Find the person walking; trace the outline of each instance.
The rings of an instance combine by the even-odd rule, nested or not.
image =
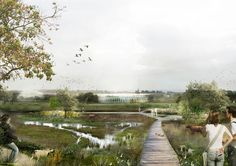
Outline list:
[[[230,126],[231,132],[233,136],[233,140],[228,147],[228,152],[229,166],[236,166],[236,107],[234,106],[229,106],[228,108],[227,106],[227,111],[226,113],[227,117],[230,121]]]
[[[9,157],[7,162],[12,163],[14,163],[19,152],[19,150],[15,143],[19,139],[15,136],[15,132],[11,126],[10,122],[11,120],[10,116],[7,114],[5,114],[0,117],[0,126],[3,131],[2,140],[3,144],[8,148],[11,149],[11,153]]]

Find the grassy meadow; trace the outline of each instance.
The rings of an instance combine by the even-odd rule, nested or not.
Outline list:
[[[166,108],[175,109],[177,105],[176,103],[126,103],[106,104],[99,104],[101,103],[95,104],[84,104],[78,103],[74,109],[74,111],[79,111],[98,112],[96,111],[103,112],[138,112],[140,106],[143,111],[143,109],[152,108]],[[0,110],[6,112],[14,113],[18,112],[22,113],[25,112],[38,112],[48,110],[52,110],[48,101],[20,101],[18,102],[10,103],[0,104]]]

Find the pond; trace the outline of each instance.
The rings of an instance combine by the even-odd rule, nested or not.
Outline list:
[[[57,150],[61,158],[58,165],[62,166],[67,165],[115,165],[134,166],[139,164],[141,152],[142,152],[143,144],[146,138],[149,129],[155,119],[138,114],[92,114],[87,115],[81,114],[76,117],[66,118],[53,115],[46,115],[39,113],[29,113],[27,114],[23,114],[17,115],[13,121],[17,127],[17,133],[22,140],[34,143],[33,144],[40,145],[45,148],[52,148]],[[48,157],[44,160],[39,161],[41,165],[45,165],[49,162],[56,162],[54,158]]]
[[[98,127],[83,125],[79,123],[53,123],[49,122],[31,121],[25,121],[24,124],[26,125],[30,125],[43,126],[57,128],[57,129],[70,131],[70,132],[75,134],[78,138],[76,143],[79,143],[81,139],[81,138],[85,138],[89,140],[92,144],[100,146],[98,147],[101,148],[105,148],[108,146],[116,143],[115,139],[115,135],[118,133],[123,131],[131,127],[137,127],[142,125],[142,123],[136,122],[122,122],[115,125],[111,124],[110,125],[108,121],[106,124],[112,126],[113,126],[112,132],[106,132],[104,138],[101,139],[101,138],[96,137],[89,133],[86,133],[78,131],[80,129],[87,129],[87,128],[96,130]]]

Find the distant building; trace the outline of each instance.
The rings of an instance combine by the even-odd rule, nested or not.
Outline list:
[[[98,96],[99,102],[102,103],[135,103],[146,102],[148,101],[147,96],[146,94],[127,93],[115,93],[113,94],[97,94]]]

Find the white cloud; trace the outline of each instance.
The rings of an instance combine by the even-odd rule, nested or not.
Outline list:
[[[196,80],[199,81],[207,81],[216,80],[222,88],[236,89],[234,68],[236,48],[236,24],[234,17],[236,13],[235,9],[236,1],[210,0],[201,0],[197,1],[181,0],[177,1],[173,0],[158,1],[154,0],[121,0],[117,1],[113,0],[57,0],[58,4],[62,6],[66,5],[67,7],[58,21],[60,24],[60,31],[48,33],[53,38],[54,44],[47,47],[48,51],[54,54],[56,66],[55,67],[56,76],[53,82],[49,83],[42,81],[32,80],[22,81],[18,80],[14,82],[8,83],[11,88],[35,89],[42,88],[60,88],[64,86],[68,86],[72,88],[87,88],[121,90],[148,89],[183,90],[188,82]],[[79,47],[89,43],[90,47],[85,53],[92,58],[94,62],[80,65],[73,65],[74,56]],[[24,0],[24,2],[37,4],[44,13],[48,13],[52,1],[37,1]],[[68,79],[74,80],[73,83],[68,83]],[[66,63],[72,64],[66,67]]]

